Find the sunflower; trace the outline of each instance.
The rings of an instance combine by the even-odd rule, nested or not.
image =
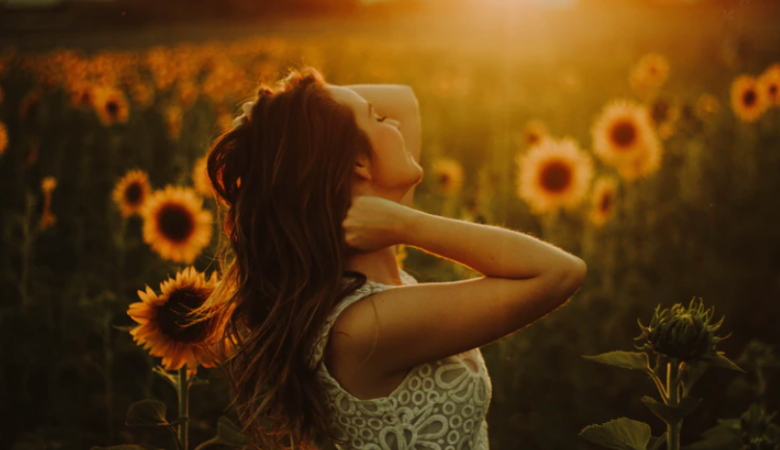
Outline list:
[[[655,147],[660,144],[651,124],[650,114],[646,107],[626,100],[615,100],[606,106],[594,124],[591,130],[596,155],[606,163],[615,166],[634,163],[642,153],[656,151]]]
[[[0,122],[0,155],[4,154],[8,146],[8,138],[7,129],[3,122]]]
[[[711,115],[716,113],[720,108],[720,103],[714,95],[706,93],[702,93],[698,99],[696,105],[696,112],[699,117],[703,119]]]
[[[438,188],[445,194],[454,194],[458,192],[462,186],[464,177],[461,163],[454,159],[447,157],[440,157],[433,164],[434,179],[437,183]]]
[[[147,284],[146,291],[138,290],[138,295],[142,301],[130,304],[127,313],[139,325],[129,331],[136,343],[149,351],[152,356],[162,357],[162,365],[165,370],[180,370],[186,363],[188,370],[196,371],[198,364],[208,368],[215,367],[219,360],[214,345],[219,331],[213,318],[193,323],[187,313],[203,305],[215,289],[217,282],[217,271],[213,272],[210,278],[207,282],[205,274],[196,270],[190,266],[160,284],[161,294],[156,294]]]
[[[660,98],[654,101],[650,106],[649,113],[650,118],[657,131],[659,136],[663,139],[669,138],[674,131],[676,123],[680,116],[680,108]]]
[[[518,154],[515,160],[519,167],[517,183],[519,196],[528,202],[533,212],[538,214],[547,212],[562,207],[572,209],[581,204],[587,192],[589,184],[593,175],[593,162],[590,156],[581,150],[575,140],[567,137],[560,140],[551,139],[544,139],[537,145],[533,147],[524,155]]]
[[[177,83],[177,87],[176,92],[179,102],[184,109],[191,107],[197,101],[199,94],[198,87],[196,83],[190,80],[183,80]]]
[[[617,166],[618,173],[627,181],[632,181],[640,178],[644,178],[654,173],[660,168],[662,158],[663,150],[659,142],[655,144],[646,146],[637,156],[633,161]]]
[[[164,109],[164,114],[166,125],[167,134],[170,140],[177,140],[180,135],[182,123],[182,108],[177,105],[170,105]]]
[[[667,59],[662,55],[655,53],[649,53],[642,57],[636,65],[632,69],[629,76],[629,82],[634,92],[639,96],[643,98],[650,96],[652,94],[666,82],[669,74],[669,64]]]
[[[153,104],[155,99],[155,93],[154,86],[148,83],[137,81],[129,85],[129,91],[132,99],[140,108],[147,108]]]
[[[99,85],[93,87],[93,107],[103,125],[108,126],[117,123],[127,123],[129,116],[129,109],[126,97],[122,91],[112,86],[106,85]]]
[[[112,193],[112,197],[120,212],[123,217],[128,217],[135,214],[139,214],[142,206],[149,197],[152,189],[148,179],[148,175],[140,170],[136,169],[128,172],[117,183]]]
[[[78,109],[83,109],[92,108],[94,103],[94,92],[91,84],[84,82],[78,82],[69,87],[70,99],[72,105]]]
[[[212,213],[202,209],[202,200],[193,189],[186,187],[174,187],[168,184],[164,189],[155,191],[143,205],[140,212],[144,220],[143,233],[144,241],[164,258],[177,262],[192,263],[205,246],[209,243],[212,233]]]
[[[203,156],[196,161],[194,165],[192,174],[193,186],[198,193],[206,196],[210,196],[214,194],[210,180],[207,173],[207,157]]]
[[[775,63],[765,70],[759,79],[759,83],[770,105],[780,105],[780,63]]]
[[[546,127],[542,121],[534,119],[527,122],[524,129],[524,142],[527,147],[531,147],[537,144],[544,138],[548,136],[548,132]]]
[[[767,99],[756,78],[749,75],[740,75],[732,81],[731,90],[731,105],[736,115],[744,122],[753,122],[759,118],[762,113],[766,110],[767,104]]]
[[[603,225],[610,216],[614,213],[615,205],[615,200],[617,188],[617,179],[612,176],[601,176],[595,181],[591,195],[591,208],[589,218],[592,223],[598,226]]]

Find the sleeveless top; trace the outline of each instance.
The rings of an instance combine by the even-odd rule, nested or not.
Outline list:
[[[334,442],[336,449],[342,450],[489,450],[486,416],[492,395],[492,384],[479,347],[466,352],[421,364],[412,368],[394,391],[385,397],[364,400],[351,395],[332,377],[324,362],[316,372],[316,376],[324,386],[330,418],[330,425],[335,435],[350,442],[347,447]],[[393,286],[368,280],[363,286],[337,303],[318,335],[320,339],[309,356],[312,369],[322,359],[330,330],[339,314],[351,304],[367,296]],[[399,268],[404,285],[417,284],[417,280]]]

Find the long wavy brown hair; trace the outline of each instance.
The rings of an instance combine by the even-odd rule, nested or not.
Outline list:
[[[345,269],[346,259],[353,250],[346,245],[342,223],[351,204],[354,163],[360,153],[371,156],[370,140],[357,125],[353,110],[331,98],[322,74],[311,66],[291,71],[273,87],[262,81],[250,113],[236,128],[217,137],[208,151],[207,172],[215,193],[225,234],[218,257],[222,276],[216,289],[204,305],[191,313],[197,321],[210,320],[223,336],[219,350],[242,427],[252,446],[263,450],[319,448],[323,435],[342,443],[327,426],[329,413],[323,391],[315,375],[324,358],[312,369],[307,358],[317,341],[319,331],[335,304],[367,282],[365,274]]]

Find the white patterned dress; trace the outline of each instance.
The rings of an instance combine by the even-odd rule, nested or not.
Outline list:
[[[336,436],[349,439],[349,447],[335,445],[340,450],[489,450],[486,416],[492,395],[492,385],[480,349],[476,348],[469,351],[419,365],[413,368],[389,396],[365,400],[357,398],[348,392],[332,377],[323,362],[316,374],[325,387],[332,428]],[[320,344],[314,348],[314,358],[309,360],[312,367],[322,358],[330,330],[339,314],[355,301],[392,286],[368,280],[363,286],[337,304],[322,328]],[[403,285],[418,283],[411,275],[401,270]]]

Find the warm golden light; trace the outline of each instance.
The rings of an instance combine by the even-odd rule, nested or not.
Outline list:
[[[480,3],[486,4],[525,5],[547,8],[567,8],[575,6],[578,2],[578,0],[480,0]]]

